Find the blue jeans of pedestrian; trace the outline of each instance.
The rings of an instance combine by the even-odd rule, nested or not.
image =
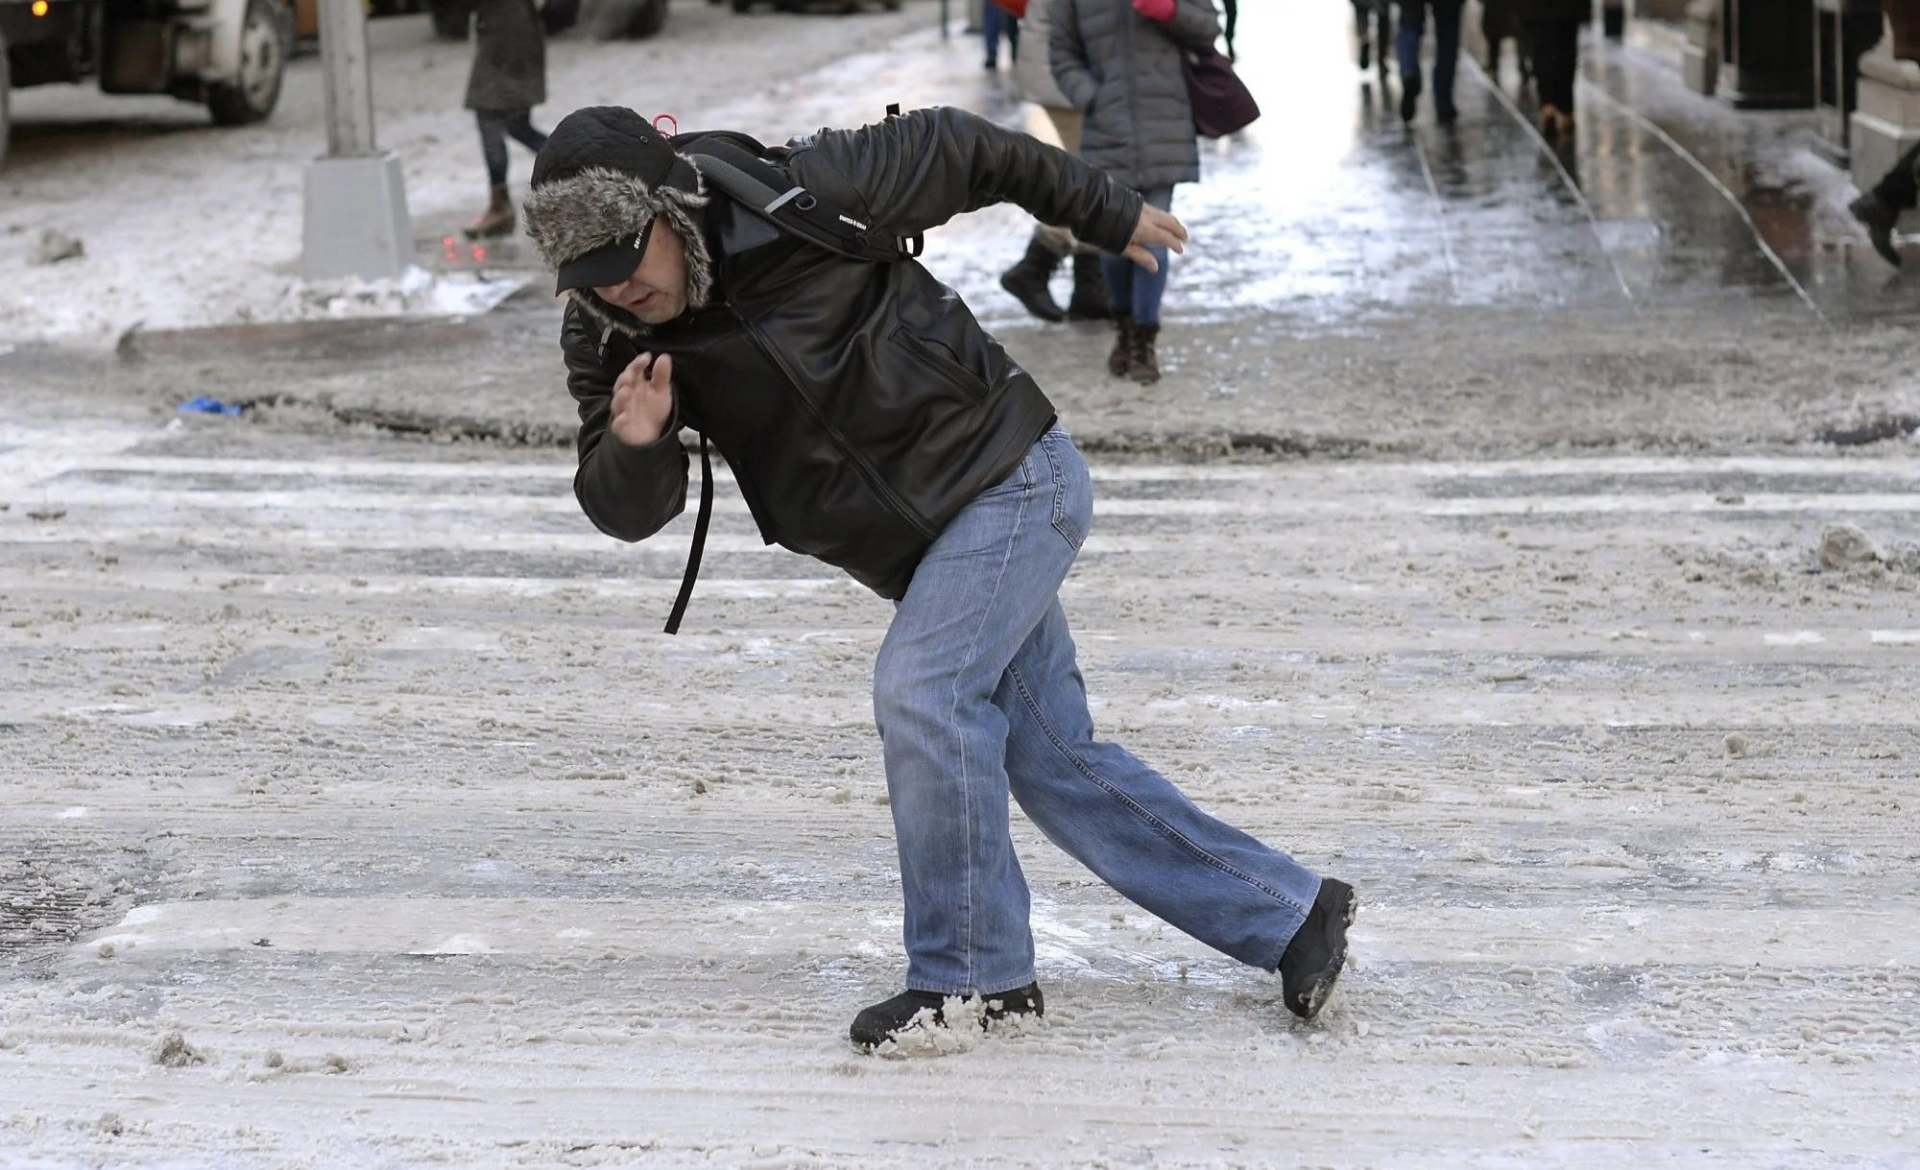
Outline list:
[[[908,988],[943,994],[993,994],[1025,986],[1035,978],[1029,892],[1010,836],[1009,795],[1049,839],[1131,900],[1199,940],[1245,963],[1272,971],[1314,901],[1321,879],[1296,861],[1202,811],[1162,775],[1119,746],[1096,738],[1068,624],[1057,594],[1089,528],[1093,501],[1088,468],[1066,434],[1056,427],[1039,440],[1005,481],[983,493],[951,522],[927,552],[897,610],[874,669],[874,696],[903,880]]]
[[[1403,83],[1418,86],[1421,78],[1420,48],[1424,33],[1426,10],[1432,7],[1436,41],[1432,92],[1436,110],[1444,112],[1454,110],[1454,84],[1459,48],[1463,0],[1400,0],[1400,18],[1395,40],[1395,46]]]
[[[1135,324],[1157,327],[1160,321],[1160,306],[1169,278],[1169,251],[1165,246],[1148,246],[1158,265],[1157,272],[1149,273],[1129,259],[1105,253],[1101,258],[1102,270],[1115,311],[1128,312]],[[1172,185],[1145,190],[1141,192],[1148,205],[1170,212],[1173,193]]]

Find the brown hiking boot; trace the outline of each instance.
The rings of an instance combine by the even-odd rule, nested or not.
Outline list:
[[[1133,329],[1130,313],[1116,312],[1114,318],[1116,329],[1115,343],[1107,359],[1107,367],[1110,374],[1116,377],[1124,377],[1128,375],[1133,349],[1132,335]]]
[[[1142,385],[1151,385],[1161,380],[1161,371],[1157,361],[1155,347],[1159,326],[1146,326],[1136,325],[1132,327],[1127,373],[1133,381]]]
[[[477,219],[463,229],[469,239],[493,238],[507,235],[513,232],[516,226],[516,214],[505,185],[491,186],[488,207]]]

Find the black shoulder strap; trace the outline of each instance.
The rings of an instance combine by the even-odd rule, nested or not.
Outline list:
[[[711,470],[708,441],[703,432],[700,444],[702,479],[698,512],[682,582],[664,629],[665,634],[673,635],[677,633],[691,596],[701,563],[712,510],[713,496],[713,475]]]
[[[853,259],[884,264],[920,255],[925,241],[920,236],[902,237],[865,222],[821,200],[754,152],[733,140],[733,135],[705,134],[684,150],[707,179],[728,196],[782,230]]]

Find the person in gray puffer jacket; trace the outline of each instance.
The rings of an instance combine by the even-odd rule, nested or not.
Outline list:
[[[1199,152],[1183,67],[1185,53],[1211,50],[1222,29],[1212,0],[1057,0],[1049,45],[1052,72],[1064,96],[1085,114],[1080,157],[1141,193],[1150,205],[1168,211],[1175,184],[1199,180]],[[1167,282],[1167,257],[1160,253],[1155,271],[1133,271],[1105,256],[1102,262],[1115,312],[1116,342],[1107,362],[1110,373],[1150,385],[1161,378],[1156,351],[1161,302]]]

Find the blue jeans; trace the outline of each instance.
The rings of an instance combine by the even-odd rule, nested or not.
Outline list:
[[[1160,306],[1169,276],[1169,250],[1163,246],[1149,246],[1148,250],[1156,259],[1159,269],[1151,274],[1129,259],[1111,254],[1101,255],[1102,270],[1115,311],[1128,312],[1136,325],[1159,326]],[[1144,190],[1140,192],[1148,205],[1170,212],[1173,193],[1172,185]]]
[[[1321,879],[1296,861],[1202,811],[1163,776],[1117,745],[1096,740],[1059,590],[1089,527],[1093,502],[1088,468],[1067,435],[1056,427],[1042,437],[1005,481],[980,495],[946,527],[921,562],[881,647],[873,690],[902,872],[909,988],[944,994],[993,994],[1021,987],[1035,979],[1029,893],[1009,833],[1009,795],[1047,837],[1122,894],[1191,936],[1245,963],[1272,971],[1314,901]]]
[[[1400,0],[1400,16],[1395,45],[1403,82],[1418,85],[1421,77],[1420,51],[1427,7],[1433,8],[1436,43],[1433,94],[1436,111],[1448,111],[1454,108],[1453,93],[1459,47],[1463,0]]]

